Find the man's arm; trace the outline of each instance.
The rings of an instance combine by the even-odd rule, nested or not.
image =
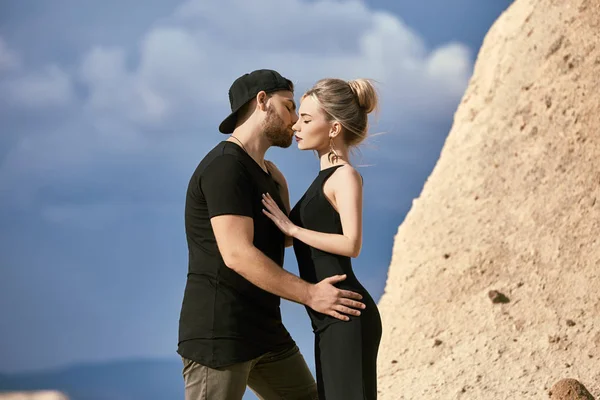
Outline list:
[[[333,284],[346,279],[345,275],[330,277],[316,284],[310,284],[280,267],[253,245],[253,238],[254,234],[252,218],[238,215],[221,215],[211,218],[211,222],[219,250],[226,265],[259,288],[283,298],[306,305],[318,312],[343,320],[348,320],[348,315],[359,316],[364,304],[357,301],[362,298],[361,294],[336,288]]]

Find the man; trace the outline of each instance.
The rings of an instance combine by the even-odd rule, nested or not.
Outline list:
[[[214,399],[240,400],[248,385],[261,399],[317,399],[316,385],[303,357],[281,321],[280,297],[306,305],[317,311],[347,321],[347,315],[360,315],[358,309],[364,307],[359,294],[337,289],[334,285],[346,276],[332,277],[313,285],[282,269],[286,238],[262,211],[262,193],[270,193],[281,208],[289,211],[289,197],[285,179],[272,163],[264,160],[265,153],[270,146],[290,147],[293,136],[292,126],[297,120],[292,83],[273,70],[258,70],[239,77],[231,86],[229,95],[232,112],[219,126],[220,132],[233,134],[209,152],[198,166],[190,180],[186,197],[185,220],[189,254],[189,269],[180,318],[178,353],[183,357],[186,400]]]

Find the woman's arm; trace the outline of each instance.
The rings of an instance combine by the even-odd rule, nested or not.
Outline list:
[[[267,209],[265,212],[285,234],[303,242],[310,246],[331,253],[351,257],[357,257],[360,253],[362,242],[362,181],[359,173],[351,167],[342,167],[337,170],[328,182],[331,184],[336,207],[340,215],[343,234],[329,234],[301,228],[293,224],[279,209],[277,205],[269,195],[264,196],[263,203]]]

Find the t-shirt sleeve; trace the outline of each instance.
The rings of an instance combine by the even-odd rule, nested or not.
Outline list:
[[[250,178],[244,166],[234,156],[224,155],[218,157],[209,164],[203,172],[200,181],[200,187],[206,201],[209,215],[210,218],[221,215],[237,215],[254,217],[252,204],[253,194]]]

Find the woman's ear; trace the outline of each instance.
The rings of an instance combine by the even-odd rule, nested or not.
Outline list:
[[[342,129],[342,125],[337,121],[334,121],[331,126],[330,130],[329,135],[330,138],[334,138],[341,134]]]

